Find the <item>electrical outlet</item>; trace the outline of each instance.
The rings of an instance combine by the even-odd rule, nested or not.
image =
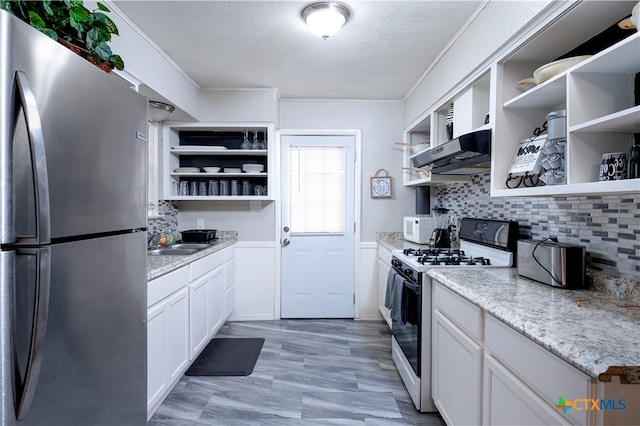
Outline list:
[[[204,229],[204,218],[197,218],[196,221],[196,229]]]

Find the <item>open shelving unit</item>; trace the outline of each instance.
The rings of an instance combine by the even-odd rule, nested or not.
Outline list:
[[[611,181],[598,181],[602,154],[613,152],[627,153],[633,142],[633,133],[640,133],[640,105],[634,105],[634,76],[640,72],[640,33],[633,31],[625,38],[545,82],[527,89],[517,85],[518,80],[533,74],[534,69],[554,60],[559,48],[568,51],[575,47],[574,36],[568,35],[572,27],[584,32],[585,19],[592,25],[591,37],[626,16],[634,3],[614,1],[610,2],[584,2],[546,28],[544,32],[518,47],[517,51],[494,64],[496,91],[496,116],[492,152],[491,196],[537,196],[640,192],[640,178]],[[566,110],[567,137],[564,154],[566,178],[565,184],[510,189],[505,185],[509,169],[519,142],[532,136],[534,129],[542,126],[548,112]],[[542,41],[556,40],[555,51],[548,52],[543,48]]]
[[[213,201],[236,200],[274,200],[268,191],[273,181],[273,154],[275,150],[270,147],[270,143],[275,143],[275,132],[273,123],[235,122],[233,123],[168,123],[164,126],[162,158],[162,199],[171,200],[206,200]],[[250,194],[232,195],[178,195],[171,188],[183,181],[192,182],[207,182],[211,181],[237,180],[241,190],[243,181],[248,181],[250,189]],[[266,142],[266,149],[240,149],[245,132],[258,133],[258,139]],[[265,171],[257,173],[234,173],[224,172],[225,168],[242,168],[242,164],[262,164]],[[216,173],[199,172],[187,173],[175,171],[180,167],[213,167],[221,167],[220,171]],[[266,190],[266,195],[255,195],[255,188],[258,184]]]

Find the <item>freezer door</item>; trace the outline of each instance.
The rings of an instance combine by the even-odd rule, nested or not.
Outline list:
[[[2,276],[13,274],[15,283],[11,291],[15,296],[3,301],[1,312],[10,312],[10,339],[3,335],[2,348],[9,347],[15,363],[11,380],[3,380],[3,404],[6,396],[15,393],[16,397],[10,411],[3,406],[2,424],[31,425],[115,425],[146,424],[146,237],[144,231],[114,236],[52,245],[42,249],[17,250],[6,270],[4,261]],[[38,312],[37,256],[43,256],[43,250],[49,266],[48,292],[45,323],[39,325],[30,320]],[[39,369],[34,377],[29,377],[29,355],[34,343],[37,349],[35,356]],[[26,403],[20,403],[22,394],[26,395]],[[40,337],[34,338],[34,332],[40,332]],[[7,308],[6,303],[13,300],[13,304]]]
[[[2,170],[2,191],[0,195],[3,214],[0,243],[13,243],[22,239],[35,238],[41,226],[49,226],[52,239],[79,236],[146,227],[146,157],[147,103],[144,97],[26,24],[0,10],[1,48],[2,105],[0,158]],[[41,240],[34,244],[47,244]]]

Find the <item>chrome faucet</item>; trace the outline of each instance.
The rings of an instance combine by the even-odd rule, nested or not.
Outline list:
[[[158,236],[156,232],[151,232],[151,234],[148,238],[147,242],[148,250],[154,249],[157,248],[158,244]]]

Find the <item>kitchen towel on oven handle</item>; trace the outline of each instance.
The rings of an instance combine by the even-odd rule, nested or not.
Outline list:
[[[393,320],[402,321],[401,313],[402,301],[402,293],[405,280],[403,276],[392,268],[389,272],[385,297],[385,307],[390,309],[390,315]]]
[[[419,325],[421,314],[420,304],[421,292],[421,287],[405,280],[402,287],[401,300],[401,320],[402,324],[408,323],[412,325]]]

